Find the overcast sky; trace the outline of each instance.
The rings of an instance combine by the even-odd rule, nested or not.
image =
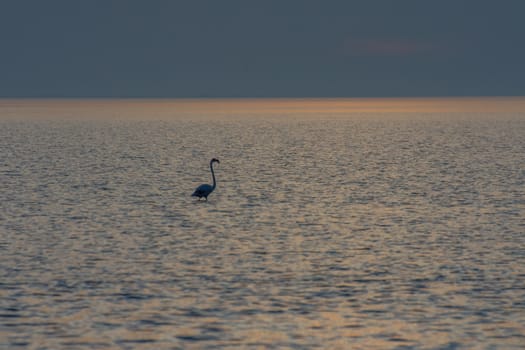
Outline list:
[[[170,0],[63,0],[1,0],[0,5],[0,97],[355,97],[525,95],[525,1],[447,0],[334,1],[240,0]]]

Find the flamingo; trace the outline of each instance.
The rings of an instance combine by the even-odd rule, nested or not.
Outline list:
[[[207,202],[207,200],[208,195],[209,195],[213,192],[216,187],[216,181],[213,168],[213,163],[215,162],[220,163],[219,159],[213,158],[210,162],[210,168],[212,176],[213,181],[213,185],[206,184],[202,184],[198,186],[195,190],[192,195],[193,196],[199,197],[199,201],[203,196]]]

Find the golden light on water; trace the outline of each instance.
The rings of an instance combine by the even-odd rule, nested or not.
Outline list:
[[[345,118],[349,116],[357,116],[365,118],[375,114],[395,116],[418,113],[428,115],[434,113],[444,114],[449,113],[477,114],[488,113],[519,113],[525,111],[525,97],[480,97],[478,98],[352,98],[270,99],[266,98],[262,99],[8,99],[0,100],[0,118],[6,119],[27,118],[89,119],[130,119],[159,120],[177,118],[199,119],[214,118],[238,119],[256,117],[274,117],[327,118]]]
[[[427,99],[266,99],[0,100],[0,120],[0,133],[3,151],[1,224],[5,248],[0,260],[6,280],[0,294],[11,306],[3,310],[6,327],[0,327],[0,337],[13,346],[61,348],[153,348],[158,349],[219,347],[272,348],[290,345],[297,348],[361,349],[434,346],[440,348],[519,347],[523,339],[523,248],[523,173],[525,98]],[[209,201],[197,202],[190,196],[196,186],[211,179],[207,167],[210,157],[222,159],[217,171],[218,187]]]

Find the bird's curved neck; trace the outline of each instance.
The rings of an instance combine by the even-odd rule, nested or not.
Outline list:
[[[214,174],[213,163],[214,162],[210,162],[210,168],[212,176],[213,182],[212,188],[215,189],[216,185],[216,179]]]

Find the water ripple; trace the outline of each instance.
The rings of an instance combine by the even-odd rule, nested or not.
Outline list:
[[[525,123],[522,117],[504,121],[495,116],[478,120],[446,118],[326,118],[322,120],[277,117],[266,119],[227,120],[101,121],[1,121],[0,138],[3,160],[0,170],[0,348],[153,348],[157,349],[230,348],[372,349],[377,348],[422,349],[521,348],[525,340],[525,226],[524,185]],[[208,179],[207,160],[215,155],[220,158],[217,189],[205,203],[188,196],[196,185]]]

